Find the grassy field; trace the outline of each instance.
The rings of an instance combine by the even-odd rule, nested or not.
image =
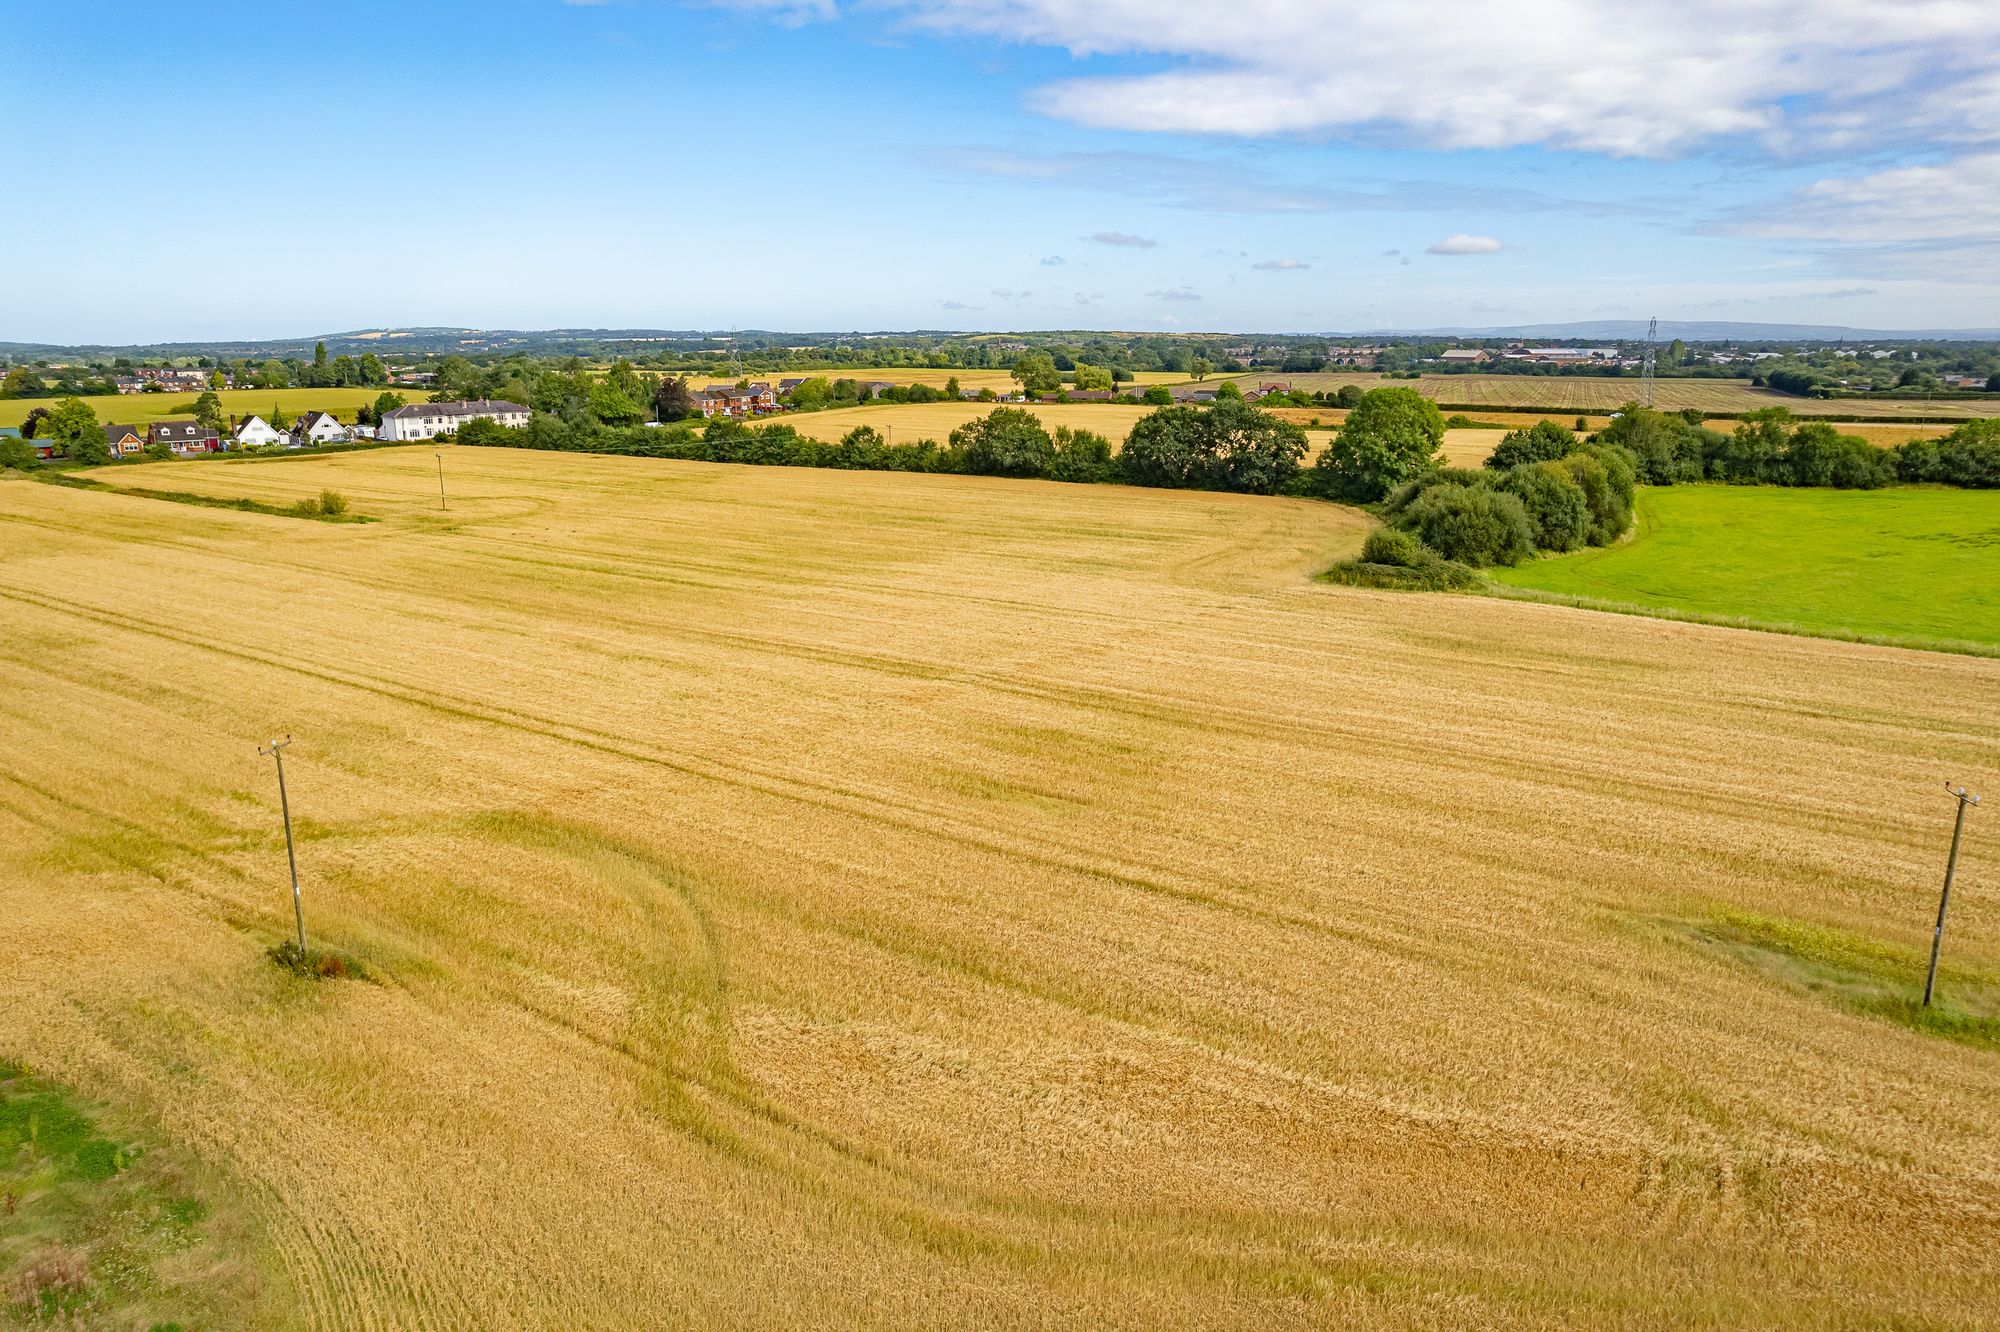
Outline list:
[[[1316,374],[1234,376],[1241,385],[1267,381],[1288,383],[1297,389],[1321,392],[1353,384],[1365,390],[1378,387],[1409,387],[1436,401],[1502,409],[1532,407],[1568,414],[1614,411],[1639,396],[1638,380],[1594,377],[1460,374],[1428,374],[1414,380],[1388,379],[1371,371]],[[1655,404],[1662,409],[1731,413],[1783,405],[1797,414],[1840,420],[1864,420],[1880,416],[1919,416],[1940,419],[1963,419],[2000,415],[2000,398],[1965,402],[1813,400],[1750,386],[1747,381],[1663,378],[1656,381]]]
[[[278,390],[232,390],[217,392],[226,415],[260,414],[268,419],[274,407],[281,407],[294,418],[309,410],[324,410],[351,424],[356,407],[373,404],[383,388],[297,388]],[[197,393],[181,393],[96,396],[83,398],[103,424],[137,424],[189,415]],[[54,400],[44,399],[0,399],[0,426],[18,426],[35,406],[54,407]],[[413,402],[425,401],[428,391],[401,387],[393,390]]]
[[[1973,824],[1944,959],[1948,1024],[1913,1018],[1948,820],[1941,779],[2000,790],[2000,663],[1491,599],[1329,589],[1311,575],[1359,545],[1363,516],[1312,502],[950,477],[753,468],[429,446],[272,461],[218,460],[111,469],[109,482],[286,504],[332,487],[378,523],[343,526],[0,479],[0,1013],[0,1056],[20,1060],[203,1162],[259,1219],[276,1256],[260,1272],[310,1327],[1406,1329],[1972,1327],[2000,1322],[1998,841]],[[308,983],[264,959],[291,921],[274,774],[256,746],[284,733],[309,928],[365,976]]]
[[[1495,579],[1512,586],[1649,608],[1731,617],[1820,633],[1846,633],[1920,640],[1956,640],[2000,649],[2000,492],[1905,487],[1868,492],[1750,487],[1697,486],[1644,489],[1639,498],[1637,535],[1627,543],[1495,571]]]

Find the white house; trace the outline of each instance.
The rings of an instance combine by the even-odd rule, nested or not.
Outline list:
[[[477,419],[490,419],[507,428],[525,428],[529,422],[530,408],[513,402],[480,400],[474,401],[410,404],[384,413],[377,437],[385,441],[401,441],[431,439],[443,434],[455,434],[466,422]]]
[[[345,441],[349,437],[346,428],[330,414],[322,411],[311,411],[300,417],[293,427],[292,442],[296,447],[309,447]]]
[[[239,422],[232,437],[236,447],[265,447],[283,442],[287,437],[271,426],[260,416],[254,414]]]

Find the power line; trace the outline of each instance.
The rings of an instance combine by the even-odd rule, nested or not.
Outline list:
[[[1980,802],[1980,796],[1969,794],[1964,786],[1952,787],[1947,782],[1947,788],[1957,800],[1956,818],[1939,908],[1934,929],[1933,942],[1922,1002],[1923,1007],[1929,1007],[1932,1000],[1939,960],[1942,936],[1961,843],[1966,811]]]
[[[272,740],[268,746],[259,749],[259,754],[273,756],[276,762],[294,905],[297,940],[302,966],[307,953],[307,943],[302,911],[302,902],[296,860],[295,848],[282,761],[282,750],[292,742],[289,735],[282,740]]]

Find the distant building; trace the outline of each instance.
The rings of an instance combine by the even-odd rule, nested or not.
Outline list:
[[[455,433],[470,420],[489,419],[509,428],[523,428],[529,423],[530,408],[513,402],[480,400],[476,401],[412,404],[397,408],[383,414],[377,438],[388,441],[402,441],[428,439]]]
[[[126,394],[153,391],[201,391],[209,386],[211,372],[199,369],[160,367],[141,367],[128,375],[116,377],[115,382],[120,394]]]
[[[302,415],[294,425],[291,434],[291,441],[294,447],[310,447],[333,443],[345,442],[349,437],[346,429],[332,414],[322,411],[311,411]]]
[[[1488,359],[1488,353],[1482,349],[1454,349],[1443,352],[1440,358],[1443,362],[1451,364],[1471,364],[1482,363]]]
[[[705,417],[725,416],[740,418],[776,410],[777,397],[769,384],[759,382],[740,388],[729,385],[712,384],[690,394],[692,404]]]
[[[220,451],[222,447],[218,431],[192,420],[171,420],[151,423],[148,427],[147,445],[163,444],[177,454],[182,455]]]
[[[286,438],[285,434],[272,427],[260,416],[254,414],[237,423],[232,434],[236,447],[266,447],[283,442]]]

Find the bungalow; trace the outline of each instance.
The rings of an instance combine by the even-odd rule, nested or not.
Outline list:
[[[897,387],[894,383],[886,381],[868,381],[859,385],[864,400],[876,397]]]
[[[1443,352],[1440,358],[1443,362],[1450,364],[1475,364],[1485,362],[1489,357],[1488,352],[1482,349],[1454,349]]]
[[[309,447],[347,441],[348,433],[344,426],[329,413],[322,411],[311,411],[302,415],[293,426],[291,440],[293,447]]]
[[[136,427],[127,425],[107,425],[103,427],[108,447],[113,456],[129,456],[141,452],[146,446],[146,439],[139,434]]]
[[[529,423],[530,409],[526,406],[502,400],[479,400],[435,403],[412,404],[397,408],[383,414],[377,438],[388,441],[431,439],[444,434],[454,434],[469,420],[488,419],[510,428],[523,428]]]
[[[1177,386],[1170,389],[1170,393],[1175,402],[1180,403],[1198,402],[1211,403],[1216,400],[1218,390],[1211,388],[1194,389],[1183,386]]]
[[[148,428],[147,445],[164,444],[176,454],[184,455],[220,451],[221,445],[218,431],[193,420],[171,420],[151,423]]]

